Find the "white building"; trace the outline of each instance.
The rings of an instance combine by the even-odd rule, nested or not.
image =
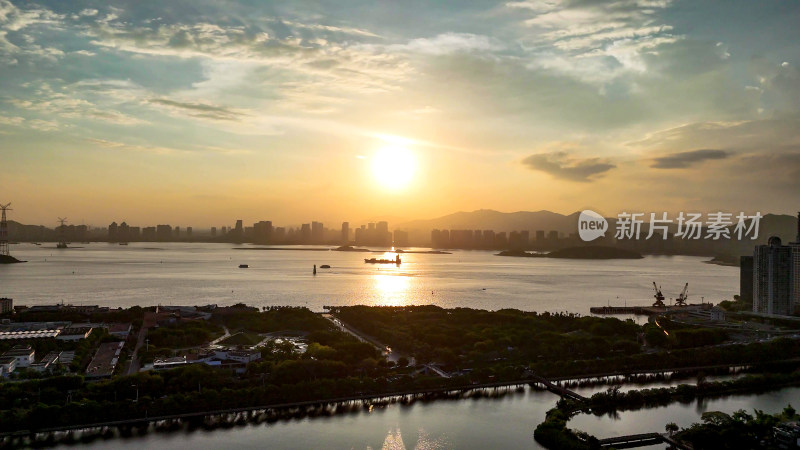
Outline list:
[[[16,358],[3,356],[4,357],[0,357],[0,377],[8,377],[10,373],[14,371],[16,367]]]
[[[16,345],[2,355],[4,357],[13,357],[16,361],[16,368],[25,368],[29,366],[34,363],[35,357],[35,352],[33,348],[29,345]]]

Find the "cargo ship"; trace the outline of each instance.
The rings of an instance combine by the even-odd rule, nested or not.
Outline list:
[[[366,263],[373,264],[394,264],[399,265],[401,264],[401,260],[399,254],[398,254],[394,260],[390,259],[375,259],[377,258],[364,259],[365,264]]]

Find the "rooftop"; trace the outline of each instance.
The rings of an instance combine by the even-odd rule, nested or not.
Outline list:
[[[60,334],[60,330],[55,330],[50,329],[46,330],[22,331],[0,332],[0,340],[34,339],[45,338],[54,338]]]
[[[100,345],[94,357],[87,368],[86,373],[87,377],[110,377],[112,374],[118,362],[119,355],[121,350],[124,345],[124,342],[108,342]]]
[[[68,336],[81,335],[85,335],[93,329],[90,327],[69,327],[61,330],[60,336]]]

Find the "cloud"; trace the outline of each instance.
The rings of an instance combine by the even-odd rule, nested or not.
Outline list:
[[[722,150],[711,149],[698,150],[674,153],[669,155],[654,158],[651,167],[662,169],[673,169],[686,168],[705,161],[724,159],[730,157],[730,152]]]
[[[405,44],[388,45],[385,50],[418,53],[432,55],[441,55],[460,52],[485,52],[502,50],[503,45],[487,36],[479,35],[468,33],[455,33],[450,32],[437,35],[431,38],[423,38],[411,39]]]
[[[247,114],[228,108],[204,103],[190,102],[183,102],[160,98],[149,99],[148,103],[164,106],[174,111],[194,117],[216,120],[222,120],[231,121],[238,120]]]
[[[48,83],[41,83],[33,93],[21,98],[17,97],[5,100],[16,108],[72,119],[93,119],[121,125],[137,125],[147,122],[117,110],[109,105],[99,104],[81,97],[78,93],[69,86],[55,89]]]
[[[188,154],[188,150],[177,149],[168,147],[151,145],[141,145],[129,144],[121,142],[95,138],[86,138],[85,141],[89,142],[99,147],[137,152],[150,153],[160,155],[167,155]]]
[[[554,177],[577,182],[588,182],[616,167],[617,166],[605,160],[598,158],[587,158],[581,159],[570,157],[568,153],[559,151],[560,152],[542,153],[531,155],[522,160],[522,164],[530,169],[544,172],[549,174]]]

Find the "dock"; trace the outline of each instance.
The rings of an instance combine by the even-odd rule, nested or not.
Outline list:
[[[631,315],[629,314],[637,315],[654,316],[664,314],[668,314],[686,311],[710,309],[712,306],[709,302],[702,304],[693,304],[682,306],[675,305],[671,306],[624,306],[620,307],[616,306],[610,306],[590,307],[591,314],[610,315],[620,314]]]
[[[617,449],[634,448],[654,445],[662,443],[666,443],[675,448],[686,450],[692,450],[692,447],[685,443],[674,440],[671,436],[665,434],[655,433],[646,433],[622,436],[610,438],[602,439],[598,441],[600,448],[613,448]]]

